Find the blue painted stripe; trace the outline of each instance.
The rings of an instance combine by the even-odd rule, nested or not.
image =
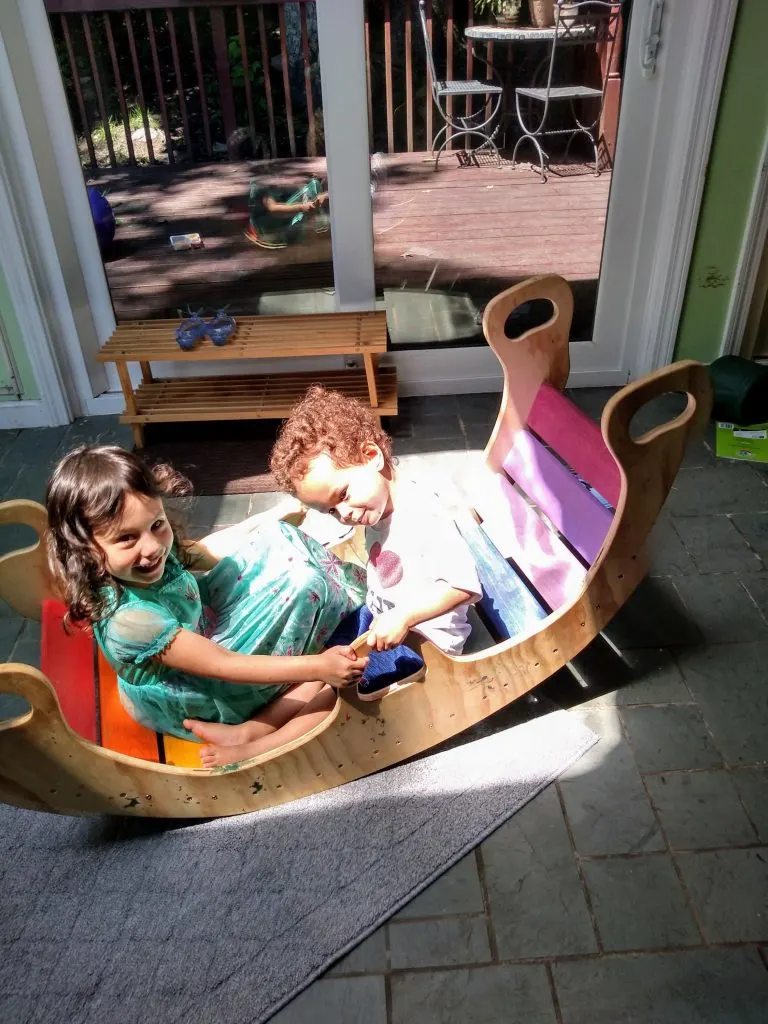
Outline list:
[[[482,599],[475,606],[496,633],[499,640],[511,638],[530,629],[532,625],[546,617],[548,612],[544,605],[534,594],[514,566],[507,561],[472,517],[468,515],[457,518],[456,525],[471,551],[477,570],[483,593]]]

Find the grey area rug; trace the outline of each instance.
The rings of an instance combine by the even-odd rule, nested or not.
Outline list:
[[[0,1020],[9,1024],[34,1024],[109,1022],[155,1024],[196,1021],[206,1024],[257,1024],[264,1021],[511,816],[592,746],[597,737],[565,712],[558,710],[472,741],[456,740],[447,749],[314,797],[253,815],[188,824],[131,819],[73,819],[0,807]],[[516,720],[541,711],[517,702]]]

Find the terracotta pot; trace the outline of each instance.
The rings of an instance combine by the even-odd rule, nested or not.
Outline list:
[[[531,22],[536,28],[544,28],[551,27],[554,23],[554,10],[555,0],[528,0]]]

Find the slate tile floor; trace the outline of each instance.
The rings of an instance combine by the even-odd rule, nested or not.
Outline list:
[[[598,732],[601,741],[585,758],[278,1015],[277,1024],[573,1024],[762,1024],[768,1017],[768,566],[768,470],[714,459],[711,434],[691,447],[652,539],[652,572],[605,635],[575,662],[582,685],[563,672],[542,687],[542,700],[560,703]],[[392,431],[402,462],[433,476],[439,487],[462,475],[478,457],[495,416],[497,397],[479,395],[406,400]],[[0,434],[0,495],[40,499],[52,462],[75,443],[96,438],[129,444],[129,431],[107,418],[78,421],[72,427]],[[189,518],[196,532],[232,522],[277,501],[274,495],[197,498]],[[35,661],[39,631],[0,608],[0,656]],[[573,397],[590,415],[599,416],[609,389],[575,391]],[[643,429],[675,410],[663,402],[638,414]],[[19,531],[3,528],[0,552],[24,540]],[[13,712],[6,697],[0,711]]]

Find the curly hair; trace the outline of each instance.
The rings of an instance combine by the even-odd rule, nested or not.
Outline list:
[[[362,450],[366,443],[374,443],[380,448],[389,467],[393,464],[391,439],[382,429],[371,409],[358,400],[314,384],[293,410],[282,426],[270,457],[270,468],[278,484],[284,490],[295,494],[296,485],[306,476],[309,462],[324,451],[340,466],[360,465],[363,461]]]
[[[154,499],[185,496],[191,493],[191,483],[169,465],[161,464],[151,467],[134,454],[116,446],[83,446],[71,451],[59,461],[48,484],[45,501],[48,515],[45,543],[48,563],[54,586],[68,606],[65,623],[91,624],[104,616],[122,591],[122,585],[108,571],[104,554],[94,540],[94,533],[120,516],[128,493]],[[169,517],[180,559],[184,559],[178,522]]]

